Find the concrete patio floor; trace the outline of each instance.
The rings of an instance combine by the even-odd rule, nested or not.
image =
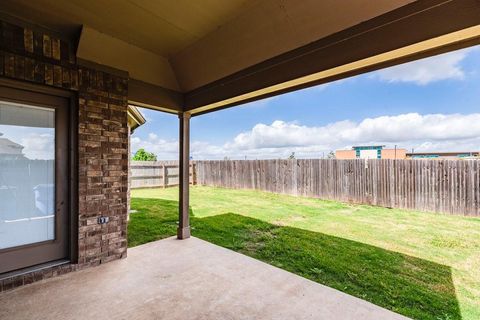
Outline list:
[[[172,237],[133,248],[128,250],[128,258],[26,286],[0,295],[0,319],[193,319],[343,319],[402,319],[406,318],[370,303],[308,280],[251,258],[195,238],[179,241]]]

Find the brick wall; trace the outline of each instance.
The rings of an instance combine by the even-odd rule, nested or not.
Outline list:
[[[76,92],[78,102],[78,264],[67,264],[0,280],[0,291],[12,288],[56,275],[125,257],[127,245],[126,234],[127,228],[128,158],[127,102],[128,78],[77,65],[72,44],[42,30],[34,30],[2,21],[0,25],[0,77],[7,78],[60,88]],[[97,221],[99,216],[106,216],[110,218],[107,224],[99,225]]]
[[[79,151],[79,264],[98,264],[120,258],[126,255],[128,172],[128,140],[127,117],[127,80],[112,77],[107,74],[89,69],[79,68],[79,133],[78,137]],[[97,223],[99,216],[109,216],[109,223],[102,225]]]

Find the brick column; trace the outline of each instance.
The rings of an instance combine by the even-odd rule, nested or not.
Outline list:
[[[127,89],[127,79],[110,75],[96,70],[79,67],[79,133],[78,137],[79,147],[78,153],[79,163],[79,231],[78,260],[79,264],[96,265],[120,258],[126,257],[127,241],[126,237],[127,229],[128,164]],[[98,222],[98,217],[108,217],[108,222],[102,225]]]

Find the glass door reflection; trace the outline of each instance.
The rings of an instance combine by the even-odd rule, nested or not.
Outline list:
[[[0,101],[0,250],[55,239],[55,110],[2,101]]]

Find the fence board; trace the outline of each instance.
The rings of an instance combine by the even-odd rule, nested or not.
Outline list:
[[[290,159],[288,160],[246,160],[194,161],[194,169],[198,184],[203,185],[241,189],[254,189],[293,195],[301,195],[326,199],[391,207],[474,216],[480,216],[480,172],[478,160],[368,160],[360,159],[346,160],[324,159]]]
[[[300,195],[318,198],[391,207],[474,216],[480,216],[480,166],[478,160],[368,160],[360,159],[346,160],[324,159],[295,159],[279,160],[247,160],[195,161],[191,164],[190,181],[203,185],[240,189],[254,189],[293,195]],[[131,188],[178,186],[178,161],[141,162],[131,161]]]
[[[130,188],[141,188],[166,187],[175,186],[179,184],[179,170],[178,161],[130,161]],[[190,183],[193,183],[193,170],[191,167],[190,174]]]

